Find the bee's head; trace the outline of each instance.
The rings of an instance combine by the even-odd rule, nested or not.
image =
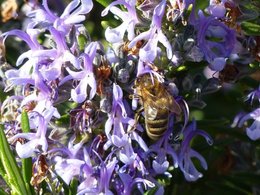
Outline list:
[[[144,74],[140,76],[135,80],[135,82],[134,87],[136,88],[138,87],[142,89],[145,89],[149,91],[152,91],[155,87],[156,82],[154,77],[150,74]]]

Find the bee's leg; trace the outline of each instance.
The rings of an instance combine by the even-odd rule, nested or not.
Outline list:
[[[130,97],[128,98],[133,99],[140,99],[140,96],[136,94],[132,94],[128,96]]]
[[[138,109],[135,114],[135,121],[138,122],[141,114],[144,110],[144,107],[142,107]]]
[[[133,126],[132,125],[128,131],[128,133],[130,133],[136,129],[141,113],[144,111],[144,107],[142,107],[136,111],[135,116],[135,122]]]

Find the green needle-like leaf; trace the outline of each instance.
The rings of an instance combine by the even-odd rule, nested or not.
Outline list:
[[[25,183],[26,181],[27,190],[29,190],[33,193],[34,192],[33,188],[30,184],[30,182],[32,175],[32,158],[24,158],[26,159],[22,159],[22,173]],[[28,115],[26,111],[27,110],[23,110],[21,116],[21,127],[23,132],[26,133],[30,132],[30,127]]]
[[[18,166],[17,165],[17,164],[7,141],[4,131],[4,126],[2,125],[0,125],[0,158],[4,168],[5,169],[8,180],[7,183],[10,184],[10,187],[12,191],[12,194],[16,195],[31,195],[31,192],[28,190],[27,189]]]
[[[260,24],[257,24],[252,22],[244,21],[246,22],[242,22],[241,26],[245,33],[245,34],[250,35],[254,35],[256,36],[260,34]]]
[[[77,194],[78,180],[74,178],[73,178],[71,182],[70,183],[70,191],[69,195],[73,195]]]
[[[99,3],[103,6],[106,7],[113,1],[109,0],[97,0],[95,1]]]
[[[71,193],[69,185],[66,184],[62,178],[58,175],[57,174],[57,178],[60,183],[61,183],[64,190],[64,194],[66,195],[70,195],[70,191]]]
[[[87,42],[87,38],[83,35],[81,33],[78,37],[78,43],[80,51],[83,51]]]
[[[6,180],[8,179],[4,176],[6,176],[6,173],[4,169],[3,165],[1,161],[1,158],[0,161],[0,175]]]
[[[9,194],[4,191],[4,190],[0,188],[0,195],[7,195]]]
[[[21,127],[23,132],[26,133],[30,132],[30,128],[28,115],[26,111],[27,110],[23,110],[21,116]]]

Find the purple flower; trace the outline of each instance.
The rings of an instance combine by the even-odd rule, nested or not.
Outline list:
[[[56,156],[55,159],[55,170],[59,176],[60,176],[68,186],[71,180],[74,176],[79,176],[81,172],[81,166],[84,165],[85,162],[81,160],[77,159],[69,159],[63,158],[59,156]]]
[[[108,142],[106,143],[106,147],[108,147],[112,144],[118,147],[121,147],[127,144],[129,139],[129,136],[126,131],[125,126],[122,124],[125,123],[127,124],[130,120],[127,116],[127,114],[122,100],[123,96],[123,93],[121,89],[118,85],[114,84],[113,87],[113,97],[112,110],[109,114],[108,118],[105,124],[105,132],[108,139]],[[134,123],[133,121],[132,124]]]
[[[18,70],[14,69],[9,70],[5,73],[9,83],[5,89],[6,91],[16,86],[22,85],[25,87],[27,84],[35,86],[37,89],[43,93],[48,94],[50,93],[50,89],[49,88],[45,82],[43,78],[38,69],[38,65],[35,65],[35,67],[31,67],[30,63],[29,65],[28,63],[29,67],[25,65],[23,66],[19,69]],[[28,69],[30,67],[33,69]],[[32,73],[29,71],[32,70]]]
[[[149,30],[144,32],[143,32],[133,39],[129,44],[129,48],[131,48],[135,46],[138,41],[143,40],[147,40],[147,42],[140,50],[139,55],[141,60],[145,62],[153,62],[154,60],[157,56],[158,50],[159,50],[157,46],[159,42],[163,44],[166,49],[167,55],[167,56],[170,60],[172,56],[172,50],[171,45],[161,29],[162,25],[162,17],[163,19],[166,4],[165,0],[162,1],[162,2],[155,7],[153,14],[152,22]]]
[[[49,115],[45,118],[40,114],[36,112],[30,112],[29,115],[30,128],[32,129],[36,129],[36,133],[19,133],[12,137],[9,141],[11,142],[16,140],[19,138],[26,139],[24,140],[29,140],[26,144],[22,144],[18,141],[16,144],[16,151],[19,157],[22,158],[26,158],[31,157],[37,152],[47,152],[48,146],[48,144],[46,136],[47,127],[48,123],[50,120],[54,111],[54,109],[53,108],[51,113],[50,111]]]
[[[225,3],[226,0],[223,0],[220,2],[216,0],[210,0],[209,6],[206,9],[209,14],[213,16],[218,18],[222,18],[224,17],[226,12]]]
[[[47,86],[46,85],[43,80],[42,76],[39,72],[37,64],[39,60],[38,58],[32,57],[33,53],[38,50],[43,48],[42,47],[37,41],[37,38],[39,31],[31,29],[26,30],[28,33],[24,32],[20,30],[13,30],[2,34],[2,37],[4,37],[4,41],[9,36],[16,36],[26,42],[30,48],[31,49],[26,52],[20,55],[17,60],[16,64],[17,66],[21,65],[24,61],[26,59],[28,59],[23,65],[20,69],[12,69],[5,72],[8,81],[8,85],[5,90],[8,90],[18,85],[24,85],[29,84],[34,85],[40,89],[41,90],[47,92],[48,90]]]
[[[260,87],[259,85],[258,89],[254,90],[248,94],[245,100],[245,101],[249,101],[252,106],[254,100],[257,99],[260,104]]]
[[[166,154],[164,150],[165,149],[160,148],[158,151],[156,159],[152,161],[152,166],[156,174],[162,174],[166,172],[167,172],[167,171],[169,167],[169,161],[167,159]]]
[[[195,20],[195,0],[184,0],[182,1],[179,0],[175,1],[170,1],[170,9],[166,10],[168,11],[166,15],[167,15],[168,20],[175,22],[179,17],[183,17],[184,16],[184,12],[188,10],[189,6],[192,5],[192,8],[188,21],[191,24],[193,24]]]
[[[80,158],[82,155],[82,147],[85,142],[84,138],[83,140],[82,140],[78,143],[74,145],[73,143],[75,140],[75,136],[73,136],[70,140],[68,144],[68,147],[58,148],[53,148],[53,149],[49,151],[49,153],[53,153],[55,152],[56,154],[54,158],[55,163],[56,163],[54,168],[58,175],[64,180],[66,184],[69,184],[71,180],[74,176],[79,176],[81,173],[82,166],[88,163],[89,166],[89,162],[90,161],[86,162],[84,160]],[[86,157],[87,153],[84,153],[84,158],[87,159]],[[58,152],[62,153],[60,154],[56,153]]]
[[[150,188],[154,188],[155,186],[155,184],[147,179],[145,179],[141,177],[134,178],[132,177],[128,174],[124,172],[120,171],[119,172],[119,176],[123,184],[123,187],[119,193],[126,195],[130,195],[132,190],[132,189],[136,184],[141,183],[143,184],[146,190]],[[140,188],[139,186],[139,190],[141,190]]]
[[[200,161],[201,165],[204,169],[207,169],[207,164],[204,158],[198,152],[194,150],[190,147],[190,143],[193,137],[197,135],[200,135],[205,138],[210,145],[212,144],[212,139],[206,132],[197,129],[195,119],[183,132],[183,140],[181,144],[180,149],[178,156],[178,164],[186,179],[186,180],[191,181],[196,181],[197,179],[202,177],[202,173],[199,172],[196,168],[191,159],[196,158]]]
[[[21,108],[25,107],[31,104],[35,105],[32,109],[31,107],[32,111],[34,111],[40,113],[45,118],[50,117],[48,116],[53,116],[57,118],[61,117],[57,109],[53,106],[53,102],[51,99],[51,94],[47,93],[39,92],[37,93],[36,91],[31,94],[25,97],[24,98],[21,103]]]
[[[91,193],[97,193],[98,189],[98,179],[99,178],[95,177],[95,170],[93,166],[93,162],[90,157],[86,149],[86,148],[83,149],[84,157],[85,164],[83,165],[81,171],[84,173],[81,173],[81,177],[83,177],[84,178],[78,186],[77,191],[78,191],[78,195],[80,194]]]
[[[48,49],[50,50],[43,49],[41,45],[37,42],[36,37],[38,36],[39,30],[33,29],[28,29],[26,34],[24,31],[14,30],[3,34],[4,37],[14,35],[20,38],[26,42],[31,49],[19,56],[17,60],[17,65],[21,65],[26,59],[28,59],[19,70],[14,69],[9,70],[5,73],[9,83],[7,90],[17,85],[22,85],[24,86],[28,84],[35,86],[39,91],[46,93],[50,93],[50,83],[61,76],[61,69],[64,64],[69,61],[74,67],[79,67],[78,62],[75,56],[71,54],[65,42],[65,37],[62,36],[59,31],[55,30],[52,26],[49,30],[56,43],[57,47],[56,49]]]
[[[212,16],[207,16],[209,17],[204,16],[203,12],[199,10],[198,31],[198,45],[203,53],[204,53],[206,59],[210,64],[210,68],[217,71],[221,71],[224,67],[226,63],[226,59],[230,56],[231,53],[234,48],[236,39],[234,31],[230,29],[223,23],[216,19]]]
[[[260,138],[260,108],[258,108],[253,111],[247,114],[238,114],[235,118],[232,127],[237,126],[241,128],[245,122],[249,120],[253,120],[253,122],[250,127],[247,127],[246,130],[248,137],[253,140],[256,140]]]
[[[153,170],[155,175],[162,174],[170,174],[166,171],[168,171],[169,165],[169,159],[167,158],[171,157],[174,167],[177,168],[178,166],[178,157],[175,151],[172,147],[169,142],[169,130],[161,139],[151,146],[150,147],[148,152],[148,156],[152,156],[152,167],[151,167]]]
[[[98,168],[99,173],[97,177],[95,178],[91,176],[94,176],[94,172],[92,175],[90,173],[92,172],[91,169],[83,169],[83,170],[87,177],[86,178],[79,186],[78,189],[78,195],[85,194],[100,194],[102,193],[111,195],[113,194],[110,189],[110,184],[113,171],[114,171],[117,164],[117,159],[115,158],[111,159],[107,158],[104,162],[100,157],[99,154],[94,151],[94,152],[97,156],[100,162],[98,163],[96,168]]]
[[[28,25],[27,31],[28,32],[26,32],[19,30],[12,30],[2,34],[1,37],[4,37],[3,42],[4,43],[7,37],[12,36],[16,36],[22,40],[26,42],[26,43],[29,47],[31,50],[28,51],[40,49],[43,47],[38,43],[37,38],[37,37],[40,33],[40,30],[34,29],[33,29],[29,26]],[[26,52],[19,57],[16,63],[17,66],[21,64],[21,63],[25,58],[29,58],[31,54]]]
[[[157,72],[155,71],[151,68],[151,64],[149,63],[144,62],[141,60],[138,61],[137,70],[137,75],[136,75],[137,77],[142,75],[145,74],[150,74],[152,78],[152,75],[156,77],[157,78],[159,82],[163,82],[164,80],[162,76]]]
[[[31,12],[28,16],[33,18],[32,26],[33,25],[35,26],[40,23],[48,26],[52,26],[52,25],[58,30],[65,34],[68,34],[73,25],[76,25],[85,20],[86,16],[85,15],[90,12],[93,7],[93,3],[92,0],[74,0],[68,4],[64,11],[61,15],[60,17],[56,16],[49,8],[47,2],[47,0],[43,0],[43,9],[41,8]]]
[[[119,158],[122,162],[126,164],[130,164],[133,163],[137,156],[133,149],[132,144],[131,138],[132,138],[137,141],[138,140],[140,144],[140,145],[144,150],[148,149],[144,141],[137,134],[133,132],[131,136],[128,132],[131,128],[135,128],[131,130],[133,131],[135,129],[142,130],[139,125],[135,125],[135,120],[128,117],[122,100],[123,96],[122,90],[121,89],[118,85],[114,84],[113,89],[113,102],[112,109],[111,113],[110,113],[105,125],[105,132],[108,139],[104,147],[106,149],[113,145],[120,149],[118,153],[119,157]]]
[[[67,69],[69,75],[63,79],[61,83],[64,83],[71,79],[78,80],[79,80],[79,84],[75,87],[77,88],[71,90],[71,97],[75,102],[80,103],[81,103],[86,100],[87,97],[90,100],[95,96],[97,88],[96,83],[95,77],[93,71],[93,61],[96,54],[96,52],[98,44],[97,42],[92,42],[86,47],[84,52],[80,57],[83,61],[83,66],[80,67],[81,71],[77,72],[73,71],[68,68]],[[88,95],[87,93],[88,87],[92,88],[91,89]]]
[[[106,164],[103,162],[101,162],[100,173],[100,181],[98,188],[99,186],[99,192],[104,192],[104,194],[113,194],[110,190],[110,185],[109,185],[111,180],[112,174],[118,161],[116,160],[118,159],[114,158],[113,159],[107,162],[107,164]]]
[[[107,15],[108,11],[110,10],[113,14],[117,16],[121,19],[123,20],[122,24],[117,27],[113,29],[109,27],[106,29],[105,34],[107,41],[113,43],[122,42],[124,37],[125,32],[127,31],[128,40],[132,40],[135,36],[135,25],[140,22],[139,21],[137,17],[135,6],[136,4],[136,0],[118,0],[113,2],[104,10],[103,11],[101,15],[103,16]],[[119,5],[120,4],[126,7],[127,11],[123,11],[116,7],[115,6],[115,5]]]
[[[59,78],[60,80],[62,66],[63,67],[64,66],[66,62],[70,62],[74,67],[79,68],[79,63],[76,57],[71,53],[66,44],[65,38],[59,30],[58,32],[55,28],[51,27],[50,26],[49,30],[56,44],[56,48],[50,49],[38,50],[34,52],[32,56],[37,58],[42,59],[41,65],[39,68],[39,70],[46,81],[51,81]]]

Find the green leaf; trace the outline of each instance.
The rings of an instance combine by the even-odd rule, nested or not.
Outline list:
[[[206,185],[210,186],[216,194],[241,194],[241,195],[245,194],[250,194],[247,190],[240,187],[229,181],[224,178],[220,181],[216,182],[206,182]]]
[[[77,194],[78,180],[74,178],[73,178],[71,182],[70,183],[70,190],[69,195],[76,195]]]
[[[10,184],[10,187],[12,191],[12,194],[18,194],[18,195],[22,194],[31,195],[31,192],[28,190],[27,189],[24,181],[22,177],[21,173],[10,148],[5,135],[4,131],[4,127],[1,123],[0,128],[0,158],[6,173],[8,179],[7,183]]]
[[[106,7],[113,1],[111,0],[97,0],[95,1],[99,3],[103,6]]]
[[[26,133],[30,132],[30,128],[28,115],[26,111],[27,110],[23,110],[21,116],[21,127],[23,132]]]
[[[247,183],[247,184],[252,186],[253,185],[258,185],[260,180],[260,176],[259,173],[255,172],[249,172],[246,171],[242,172],[235,172],[233,175],[234,178],[238,181],[245,183]]]
[[[32,158],[26,158],[22,159],[22,175],[27,185],[27,190],[29,190],[33,193],[34,192],[33,188],[34,187],[30,185],[30,181],[32,176]],[[21,127],[23,132],[26,133],[30,132],[30,127],[28,115],[26,111],[27,110],[23,110],[21,116]]]
[[[26,159],[22,159],[22,174],[23,178],[27,185],[26,184],[27,190],[31,191],[32,194],[34,194],[34,190],[32,185],[30,183],[32,175],[32,158],[24,158]]]
[[[67,185],[63,179],[58,175],[57,174],[57,178],[60,183],[61,183],[64,190],[64,194],[66,195],[70,195],[70,191],[71,193],[69,185]]]
[[[0,188],[0,195],[7,195],[9,194],[4,191],[4,190]]]
[[[81,33],[78,37],[78,43],[80,51],[84,51],[85,47],[86,43],[87,45],[87,40],[86,36],[85,36],[82,34]]]
[[[242,22],[241,26],[244,31],[246,35],[253,35],[257,36],[258,35],[259,37],[260,33],[260,25],[252,22],[246,21],[244,22]]]
[[[6,173],[4,169],[3,165],[1,161],[1,158],[0,161],[0,175],[6,180],[8,179],[4,176],[6,176]]]

